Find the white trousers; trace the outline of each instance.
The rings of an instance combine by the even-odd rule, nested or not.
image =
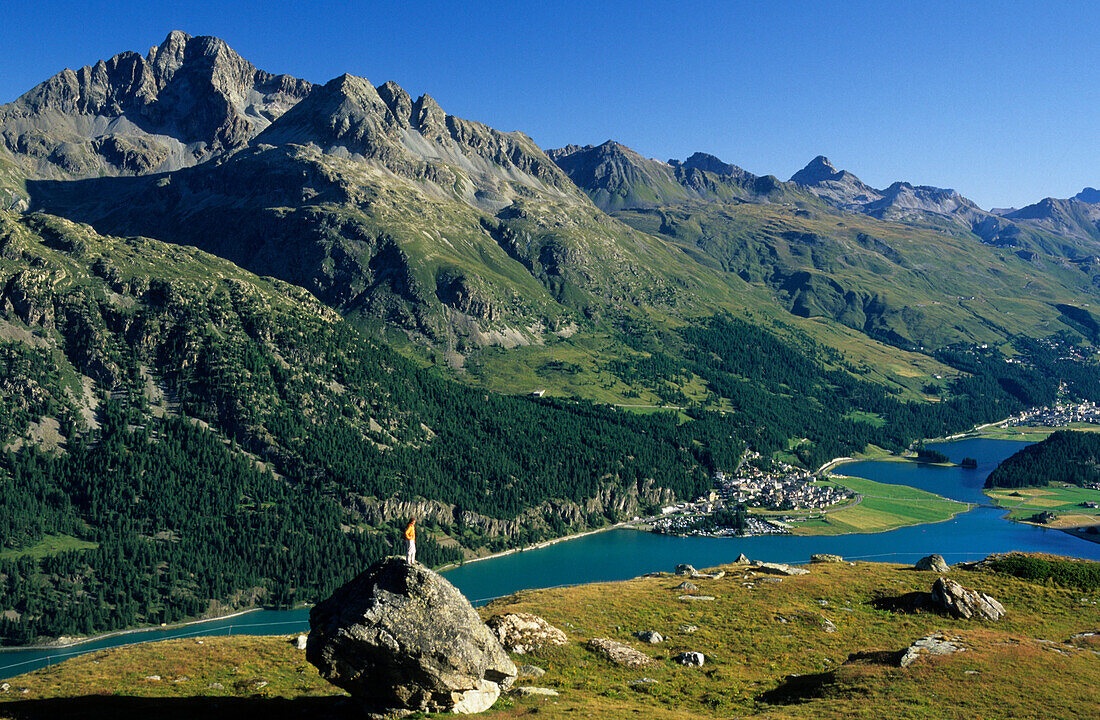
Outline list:
[[[415,553],[416,549],[414,540],[409,540],[407,550],[406,559],[409,564],[415,563]]]

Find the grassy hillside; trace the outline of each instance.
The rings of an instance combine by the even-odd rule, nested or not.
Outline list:
[[[1008,614],[996,623],[952,619],[931,613],[903,614],[884,609],[891,598],[929,589],[936,576],[887,563],[810,565],[810,575],[774,580],[743,566],[726,566],[724,579],[695,581],[714,601],[679,601],[678,578],[668,576],[521,593],[482,609],[483,617],[502,612],[534,612],[567,632],[567,646],[514,658],[546,669],[545,677],[519,683],[554,688],[557,698],[504,696],[484,717],[653,717],[864,718],[1093,717],[1095,684],[1100,681],[1096,636],[1074,636],[1095,631],[1100,615],[1090,591],[1025,580],[984,570],[952,570],[953,579],[999,598]],[[0,696],[0,717],[16,719],[75,716],[90,718],[155,716],[159,717],[356,717],[356,709],[341,692],[324,682],[285,637],[187,639],[94,653],[8,681],[10,689]],[[611,665],[582,647],[591,637],[611,637],[634,645],[655,660],[649,667],[631,671]],[[964,651],[941,657],[924,656],[906,669],[895,666],[899,653],[917,639],[936,632],[956,638]],[[680,651],[700,651],[707,657],[703,668],[682,667],[671,660]],[[668,638],[663,644],[644,646],[632,638],[632,631],[656,630]]]

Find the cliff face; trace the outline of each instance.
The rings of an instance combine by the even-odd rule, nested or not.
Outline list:
[[[410,500],[393,497],[380,500],[372,497],[359,497],[351,500],[351,514],[375,526],[394,521],[401,521],[411,517],[433,521],[443,526],[459,526],[472,529],[485,536],[514,539],[521,533],[533,531],[545,532],[551,529],[551,517],[574,529],[582,529],[588,526],[588,518],[593,514],[629,518],[639,514],[645,505],[667,504],[675,500],[675,494],[670,489],[657,487],[651,480],[640,490],[635,486],[623,487],[611,482],[605,483],[595,496],[581,503],[563,500],[549,500],[527,510],[514,519],[504,520],[461,509],[455,505],[432,500],[418,499]]]

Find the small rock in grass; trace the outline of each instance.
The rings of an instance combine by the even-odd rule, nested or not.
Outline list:
[[[306,650],[308,637],[306,634],[299,634],[295,641],[295,645],[296,649],[301,650]]]
[[[628,667],[639,667],[647,665],[652,661],[648,656],[629,646],[608,638],[593,638],[587,644],[588,648],[607,659],[616,664]]]
[[[673,659],[679,663],[686,666],[693,666],[700,667],[704,665],[705,657],[703,653],[695,651],[690,651],[679,654]]]
[[[690,601],[711,601],[715,600],[715,596],[695,595],[681,595],[677,597],[679,600]]]
[[[557,696],[560,694],[555,690],[548,688],[528,686],[513,687],[513,693],[523,696]]]
[[[640,631],[634,633],[634,637],[644,642],[652,644],[658,644],[664,641],[663,635],[655,631],[650,630],[648,631]]]
[[[673,589],[677,590],[689,592],[698,590],[698,586],[693,583],[689,581],[684,581]]]
[[[652,678],[644,677],[642,678],[628,681],[627,684],[631,686],[651,684],[655,684],[658,683],[658,680]]]
[[[693,576],[697,574],[696,569],[692,565],[688,564],[678,564],[675,569],[675,575],[684,575]]]
[[[148,681],[159,681],[162,679],[160,675],[148,675],[150,676],[145,676],[144,679]]]
[[[698,630],[698,626],[687,624],[678,626],[678,631],[685,634],[690,634],[694,633]]]
[[[224,690],[224,685],[215,681],[214,683],[210,683],[207,687],[212,690]]]
[[[546,672],[543,668],[533,665],[522,665],[517,668],[517,677],[522,678],[537,678],[543,676]]]

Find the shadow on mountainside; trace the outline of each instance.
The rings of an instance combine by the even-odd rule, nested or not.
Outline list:
[[[365,711],[346,696],[285,698],[266,698],[258,696],[245,698],[229,697],[189,697],[183,698],[88,695],[79,697],[19,701],[0,703],[0,718],[7,720],[53,720],[60,718],[75,720],[132,720],[154,718],[158,720],[192,720],[197,717],[206,720],[241,720],[249,718],[262,718],[266,720],[280,720],[292,718],[316,718],[326,720],[362,719]]]

